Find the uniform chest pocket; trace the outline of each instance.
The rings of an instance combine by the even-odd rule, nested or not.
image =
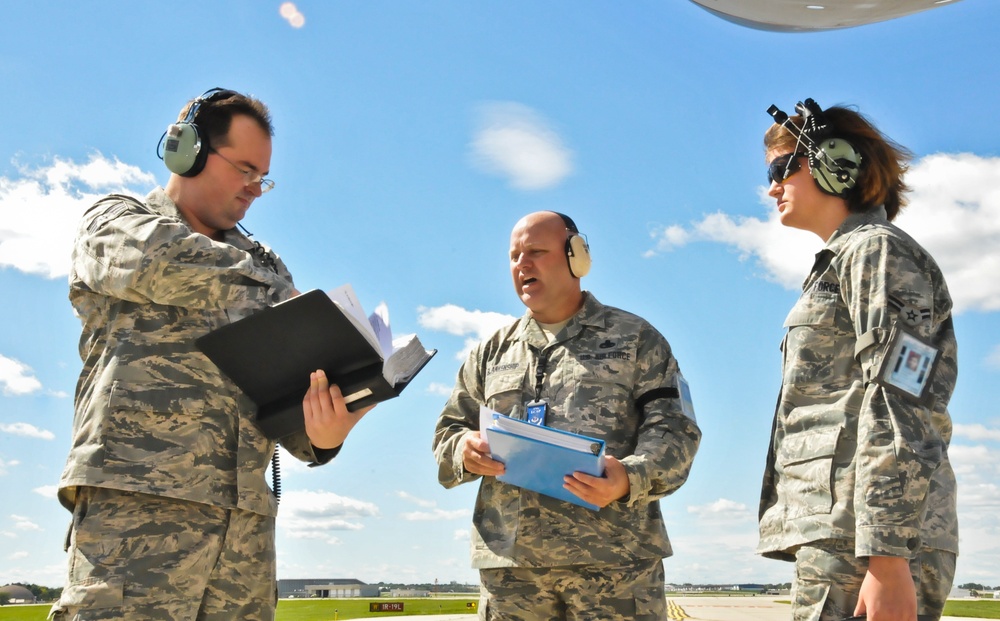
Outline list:
[[[611,452],[620,452],[620,449],[631,448],[638,422],[637,417],[631,416],[629,408],[634,376],[634,361],[621,358],[582,365],[575,372],[571,406],[567,409],[573,412],[575,432],[605,439]]]
[[[815,381],[815,377],[828,377],[831,372],[829,365],[833,362],[837,340],[836,316],[840,297],[835,293],[814,291],[801,297],[785,319],[784,326],[787,332],[781,346],[785,354],[785,382],[797,385],[800,389]]]
[[[802,296],[791,310],[785,320],[784,325],[786,329],[802,326],[814,326],[833,325],[840,297],[836,293],[828,292],[815,292]]]
[[[510,373],[496,373],[488,375],[484,383],[486,403],[487,407],[497,412],[516,418],[524,418],[520,415],[524,392],[523,386],[524,376],[521,371]]]

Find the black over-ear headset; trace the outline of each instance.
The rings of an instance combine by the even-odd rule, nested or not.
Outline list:
[[[822,108],[812,99],[807,98],[804,102],[796,103],[795,111],[803,118],[803,125],[801,129],[791,122],[787,114],[772,105],[767,110],[777,124],[789,131],[797,140],[795,152],[803,151],[808,156],[810,172],[820,189],[829,194],[845,199],[847,194],[856,184],[859,176],[862,157],[848,141],[833,136],[833,131],[825,121]]]
[[[587,240],[580,232],[575,223],[569,216],[558,212],[553,212],[561,218],[570,234],[566,239],[565,248],[570,274],[576,278],[580,278],[584,276],[589,272],[591,265],[591,257]]]
[[[201,95],[192,102],[184,119],[168,126],[157,146],[157,155],[163,160],[170,171],[183,177],[194,177],[204,169],[208,155],[211,149],[207,132],[200,129],[197,124],[198,111],[204,103],[234,95],[235,91],[219,88],[212,88]],[[163,150],[161,155],[160,148],[162,144]]]

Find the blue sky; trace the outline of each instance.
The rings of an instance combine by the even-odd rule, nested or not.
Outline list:
[[[65,560],[62,544],[70,516],[53,497],[69,445],[80,326],[67,301],[66,266],[75,223],[84,208],[109,190],[143,194],[169,178],[154,145],[187,100],[216,85],[253,93],[271,105],[276,127],[271,175],[278,187],[254,204],[243,224],[284,256],[302,290],[352,284],[368,310],[386,301],[395,333],[415,332],[440,352],[399,399],[381,404],[354,430],[338,460],[310,470],[285,455],[278,533],[279,578],[340,577],[371,581],[477,581],[467,553],[475,484],[448,491],[438,486],[431,447],[434,424],[469,345],[524,311],[511,286],[506,257],[511,226],[526,213],[547,208],[570,214],[589,238],[595,265],[583,284],[602,301],[641,314],[666,334],[690,384],[704,439],[687,485],[662,503],[676,554],[664,564],[670,582],[782,582],[791,580],[791,565],[755,557],[757,498],[779,377],[781,325],[820,240],[777,225],[773,202],[765,197],[761,138],[772,102],[787,111],[807,96],[824,105],[854,103],[917,155],[911,172],[912,204],[898,222],[933,252],[946,273],[955,302],[961,373],[951,408],[955,429],[950,455],[958,473],[962,547],[956,581],[1000,585],[1000,228],[1000,133],[995,122],[1000,72],[994,52],[1000,2],[968,0],[888,22],[826,33],[786,34],[750,30],[722,20],[686,1],[656,0],[623,2],[301,1],[286,17],[276,1],[7,3],[0,26],[0,291],[0,490],[0,580],[63,585]]]

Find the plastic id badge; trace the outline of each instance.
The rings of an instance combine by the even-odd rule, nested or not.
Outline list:
[[[697,422],[693,402],[689,385],[687,381],[679,371],[676,375],[677,379],[678,390],[683,414],[693,421]]]
[[[927,398],[931,381],[940,354],[939,349],[928,343],[902,326],[897,322],[893,327],[880,368],[875,380],[887,389],[915,401],[922,402]]]
[[[546,418],[548,404],[544,401],[532,401],[527,403],[526,404],[526,421],[531,424],[540,426],[544,426]]]

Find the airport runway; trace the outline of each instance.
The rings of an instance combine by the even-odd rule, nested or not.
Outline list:
[[[775,600],[787,600],[787,596],[684,597],[668,597],[668,620],[673,621],[790,621],[790,605]],[[476,615],[471,614],[452,614],[443,615],[391,617],[393,621],[407,620],[418,621],[475,621]],[[946,617],[940,621],[978,621],[972,618]]]

